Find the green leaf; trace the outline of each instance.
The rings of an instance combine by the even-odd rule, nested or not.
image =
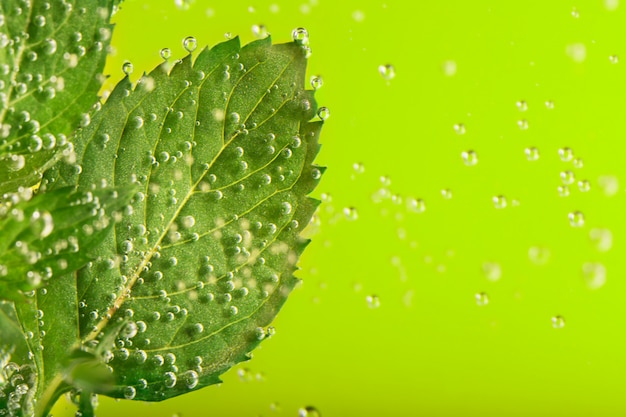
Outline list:
[[[82,1],[60,0],[3,0],[0,6],[0,195],[36,184],[44,171],[63,154],[58,150],[67,149],[67,139],[79,125],[89,123],[89,109],[97,102],[97,93],[104,79],[102,72],[110,42],[112,26],[109,22],[114,6],[113,0],[86,0]]]
[[[65,341],[75,334],[72,346],[63,345],[64,351],[99,351],[112,372],[114,385],[93,390],[117,398],[159,401],[218,382],[220,375],[237,363],[248,359],[298,280],[294,276],[297,259],[308,242],[299,236],[319,203],[306,195],[316,186],[324,169],[313,165],[322,121],[310,122],[317,108],[312,91],[305,90],[306,48],[297,43],[273,45],[269,38],[240,47],[238,38],[201,51],[194,63],[191,54],[171,67],[166,62],[141,79],[135,88],[127,78],[120,82],[91,123],[76,135],[76,164],[59,164],[45,176],[42,190],[77,185],[81,191],[107,184],[113,187],[133,183],[140,189],[115,225],[114,233],[107,235],[98,248],[96,260],[78,272],[75,280],[53,280],[41,308],[46,318],[75,313],[63,320],[76,323],[64,331]],[[50,380],[45,398],[51,399],[64,382]],[[59,341],[47,335],[41,341],[44,354]],[[55,357],[44,358],[38,366],[53,370]],[[107,349],[97,349],[101,340],[115,340]]]
[[[17,416],[28,415],[28,411],[32,411],[33,405],[34,390],[36,375],[25,336],[19,323],[12,303],[0,301],[0,411],[9,410],[10,414]]]
[[[134,188],[128,186],[121,190],[96,190],[92,192],[73,192],[72,187],[66,187],[40,194],[29,200],[23,201],[11,206],[0,206],[0,228],[2,235],[0,242],[0,299],[19,301],[23,301],[25,292],[31,291],[39,287],[52,277],[77,271],[94,258],[93,252],[103,237],[112,227],[108,219],[102,215],[105,207],[110,211],[117,209],[119,204],[129,201]]]

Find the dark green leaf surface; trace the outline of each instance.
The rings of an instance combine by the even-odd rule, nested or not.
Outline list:
[[[59,288],[48,288],[47,306],[75,304],[78,336],[73,347],[94,350],[102,336],[115,340],[111,348],[99,349],[113,374],[114,385],[98,391],[114,397],[158,401],[218,382],[218,376],[235,364],[249,358],[249,353],[265,336],[267,327],[298,280],[293,275],[298,257],[308,242],[298,236],[308,223],[318,203],[306,196],[316,185],[324,169],[313,166],[322,122],[309,122],[317,110],[312,91],[304,91],[306,60],[304,47],[295,43],[272,46],[269,38],[240,48],[238,38],[201,51],[194,63],[190,54],[168,71],[165,63],[141,80],[134,89],[127,78],[118,85],[101,110],[94,115],[91,124],[78,133],[76,140],[76,164],[61,164],[49,172],[41,186],[46,189],[78,184],[79,190],[89,190],[104,183],[113,186],[134,184],[140,189],[97,251],[98,259],[80,271],[75,280]],[[45,336],[42,341],[46,352],[51,342]]]
[[[109,21],[114,5],[112,0],[16,0],[0,2],[0,195],[35,184],[40,179],[43,172],[59,155],[58,150],[66,147],[67,138],[82,124],[89,123],[88,113],[97,100],[97,93],[103,81],[102,71],[110,41],[112,26]]]

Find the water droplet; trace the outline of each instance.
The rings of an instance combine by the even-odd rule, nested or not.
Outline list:
[[[485,262],[482,266],[483,273],[488,280],[494,282],[500,280],[502,274],[502,270],[500,264],[493,262]]]
[[[619,59],[617,55],[613,55],[609,56],[609,59],[612,64],[617,64],[619,61]]]
[[[568,147],[563,147],[558,150],[558,152],[560,159],[564,162],[570,162],[573,158],[574,155],[572,149]]]
[[[564,327],[565,325],[565,321],[563,317],[559,315],[558,315],[551,318],[552,326],[552,327],[556,329],[560,329]]]
[[[554,109],[554,102],[550,100],[546,101],[545,104],[546,108],[550,110]]]
[[[499,195],[492,197],[492,200],[494,205],[496,209],[503,209],[507,207],[507,200],[505,196],[501,195]]]
[[[441,190],[441,194],[444,199],[451,199],[453,195],[451,190],[446,188]]]
[[[574,227],[578,228],[583,227],[585,222],[585,218],[583,213],[579,211],[573,211],[568,214],[568,218],[571,226]]]
[[[197,41],[194,36],[189,36],[183,39],[183,46],[186,51],[191,53],[191,52],[195,51],[195,50],[197,46]]]
[[[321,413],[314,407],[312,406],[305,406],[307,407],[300,408],[298,411],[298,417],[321,417]]]
[[[378,68],[379,72],[384,79],[387,80],[391,80],[396,77],[395,76],[395,69],[393,65],[389,64],[384,64],[386,65],[380,65]]]
[[[370,295],[366,295],[366,300],[368,307],[372,309],[376,309],[380,307],[380,300],[378,296],[374,294]]]
[[[310,78],[310,83],[313,89],[316,90],[317,90],[323,86],[323,78],[319,75],[315,75]]]
[[[522,100],[516,102],[516,106],[518,109],[518,110],[523,112],[527,110],[528,108],[526,101]]]
[[[466,133],[466,129],[465,125],[461,123],[456,123],[458,124],[454,124],[453,128],[457,134],[462,135]]]
[[[587,286],[591,289],[597,289],[603,286],[606,282],[606,267],[601,263],[589,262],[583,264],[582,268],[583,278]]]
[[[489,299],[487,294],[483,292],[481,292],[475,294],[475,300],[477,305],[480,306],[485,306],[489,303]]]
[[[305,28],[299,27],[292,30],[292,39],[297,43],[305,45],[308,44],[309,39],[309,35],[307,30]]]
[[[345,207],[343,211],[346,218],[347,219],[351,221],[354,221],[358,219],[358,213],[356,208],[354,207]]]
[[[473,166],[477,164],[478,162],[478,157],[475,151],[471,150],[467,150],[469,151],[463,151],[462,154],[462,158],[466,166]]]
[[[123,72],[125,75],[129,75],[132,74],[134,68],[132,63],[128,61],[125,61],[123,64],[122,68]]]
[[[539,151],[536,147],[527,147],[525,150],[525,154],[528,161],[534,161],[538,160],[540,156]]]
[[[317,113],[319,118],[323,121],[327,120],[330,116],[330,112],[328,108],[326,107],[320,107]]]

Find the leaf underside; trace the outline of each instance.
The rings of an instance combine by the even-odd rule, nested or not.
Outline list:
[[[45,318],[31,321],[38,330],[49,330],[41,341],[45,349],[36,353],[48,369],[55,369],[61,351],[84,349],[99,352],[112,371],[113,381],[93,390],[117,398],[159,401],[219,382],[219,375],[237,363],[249,359],[249,354],[265,336],[266,330],[298,280],[293,275],[298,257],[308,242],[299,236],[319,203],[306,195],[316,186],[324,169],[313,165],[322,122],[310,122],[317,108],[312,92],[304,89],[306,58],[302,46],[296,43],[273,45],[268,37],[241,48],[237,38],[201,51],[193,62],[191,54],[171,67],[163,63],[133,86],[127,78],[120,82],[88,125],[76,134],[76,164],[60,163],[47,173],[41,186],[45,192],[70,185],[82,191],[133,184],[139,191],[115,217],[114,232],[107,235],[95,252],[96,259],[77,273],[49,284],[46,296],[36,295]],[[49,326],[45,317],[60,314],[75,317]]]
[[[67,147],[68,139],[80,124],[88,122],[88,112],[97,100],[97,94],[104,79],[101,74],[104,66],[112,30],[109,20],[117,1],[107,0],[18,0],[0,2],[0,196],[37,183],[45,169],[55,162],[61,150]]]

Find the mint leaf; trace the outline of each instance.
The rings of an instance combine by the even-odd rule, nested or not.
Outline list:
[[[11,206],[0,206],[0,228],[2,235],[0,242],[0,299],[19,301],[23,301],[24,294],[41,286],[54,276],[70,273],[79,269],[92,259],[92,253],[104,236],[113,227],[108,217],[102,215],[106,210],[113,211],[117,206],[130,199],[130,188],[119,190],[98,190],[81,193],[74,192],[70,186],[41,194]]]
[[[83,1],[55,0],[48,1],[34,0],[24,1],[3,1],[0,7],[0,195],[36,184],[47,167],[55,162],[55,158],[61,155],[58,151],[68,146],[67,140],[80,124],[88,124],[90,107],[97,102],[97,93],[104,79],[101,75],[110,41],[112,26],[109,22],[114,6],[113,0],[87,0]]]
[[[90,124],[78,132],[75,140],[76,160],[74,164],[61,163],[49,171],[41,185],[46,192],[73,185],[83,192],[105,185],[116,187],[132,183],[140,189],[116,219],[114,231],[102,240],[95,253],[97,257],[71,279],[52,279],[45,296],[36,295],[47,334],[39,341],[44,348],[42,358],[37,364],[39,373],[46,369],[43,399],[50,400],[75,382],[71,378],[48,375],[60,373],[60,352],[85,351],[105,361],[113,376],[111,384],[80,380],[94,392],[118,398],[159,401],[218,382],[220,374],[245,359],[266,335],[266,329],[298,280],[293,275],[298,257],[308,242],[298,234],[308,224],[318,202],[306,196],[317,185],[323,169],[313,165],[322,122],[309,122],[317,110],[312,91],[305,91],[306,49],[299,43],[273,45],[269,38],[240,47],[238,38],[201,51],[194,63],[190,54],[170,69],[166,62],[141,79],[135,88],[127,78],[120,82]],[[35,321],[22,313],[19,319]],[[46,316],[56,321],[47,325]]]

